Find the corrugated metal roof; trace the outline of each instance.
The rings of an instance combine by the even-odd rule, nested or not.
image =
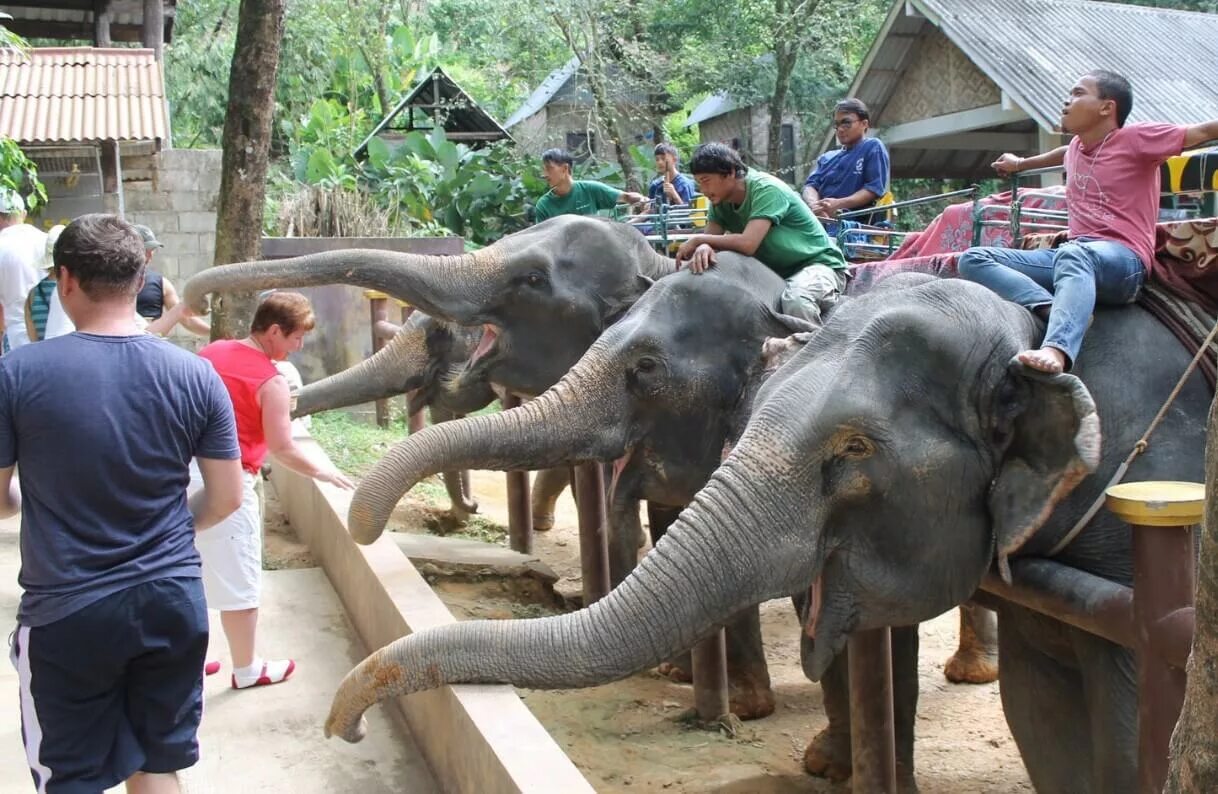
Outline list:
[[[1103,68],[1126,75],[1133,85],[1135,100],[1130,120],[1198,123],[1218,116],[1218,15],[1085,0],[911,0],[912,4],[937,26],[1046,130],[1058,125],[1061,106],[1075,80],[1090,69]]]
[[[151,49],[109,48],[35,48],[28,51],[28,57],[14,50],[0,50],[0,102],[5,112],[0,115],[0,134],[23,143],[56,143],[107,140],[166,140],[168,127],[161,70]]]
[[[566,64],[550,74],[526,100],[522,106],[503,124],[504,129],[508,129],[539,111],[548,104],[551,99],[578,71],[581,61],[576,57],[572,57]]]
[[[994,132],[1057,132],[1063,102],[1077,78],[1091,69],[1103,68],[1125,74],[1133,85],[1135,99],[1130,121],[1155,120],[1192,124],[1218,117],[1218,85],[1213,78],[1218,60],[1218,15],[1082,0],[910,0],[895,3],[847,93],[866,102],[881,133],[886,126],[885,108],[900,87],[924,40],[936,28],[966,55],[1030,119],[989,128]],[[913,142],[891,147],[893,175],[977,178],[993,174],[988,164],[1000,153],[925,147]],[[825,129],[822,148],[833,147],[833,130]]]
[[[701,122],[717,117],[737,109],[741,106],[727,94],[722,92],[707,97],[693,109],[683,126],[690,127]]]

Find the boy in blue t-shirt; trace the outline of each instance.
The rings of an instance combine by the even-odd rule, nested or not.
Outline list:
[[[196,763],[208,621],[194,532],[216,524],[241,504],[241,467],[232,407],[221,380],[207,362],[135,327],[135,304],[145,270],[144,244],[132,226],[112,214],[82,215],[64,229],[54,247],[58,295],[77,332],[18,348],[0,359],[0,518],[21,512],[19,584],[23,590],[10,652],[18,673],[23,738],[36,790],[52,792],[104,791],[126,780],[130,792],[178,792],[177,771]],[[191,456],[197,456],[205,488],[189,505],[186,494]],[[13,477],[20,462],[20,493]]]
[[[861,99],[849,98],[836,103],[834,114],[834,126],[837,140],[841,148],[824,153],[818,159],[803,188],[802,197],[814,214],[822,218],[834,218],[840,212],[871,207],[887,192],[890,180],[890,165],[888,152],[881,141],[866,136],[869,126],[869,111]],[[885,219],[882,211],[854,218],[857,222],[872,225]]]

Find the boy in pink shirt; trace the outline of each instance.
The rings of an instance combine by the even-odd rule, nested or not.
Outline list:
[[[1066,164],[1069,240],[1057,249],[1029,251],[1003,248],[971,248],[960,257],[960,276],[983,284],[1005,298],[1026,307],[1048,322],[1042,347],[1018,353],[1019,360],[1032,369],[1059,374],[1074,363],[1096,303],[1123,305],[1135,301],[1154,253],[1154,226],[1157,221],[1160,189],[1159,166],[1184,149],[1218,137],[1218,120],[1189,126],[1155,123],[1124,124],[1132,106],[1132,90],[1126,77],[1107,71],[1093,71],[1078,79],[1062,109],[1062,130],[1075,135],[1068,145],[1026,159],[1004,153],[993,165],[1000,174]]]

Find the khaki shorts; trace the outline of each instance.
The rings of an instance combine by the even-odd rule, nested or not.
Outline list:
[[[251,609],[259,607],[262,566],[262,524],[261,501],[257,491],[258,475],[243,471],[243,492],[241,505],[236,511],[214,526],[196,533],[196,547],[202,559],[202,577],[208,608],[224,611]]]
[[[812,265],[804,268],[786,280],[786,286],[781,297],[780,306],[783,313],[803,319],[819,326],[822,322],[822,314],[830,309],[846,290],[847,271],[843,269],[835,269],[822,265]]]

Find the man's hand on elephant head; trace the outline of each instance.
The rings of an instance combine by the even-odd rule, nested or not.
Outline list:
[[[696,274],[704,272],[716,262],[716,255],[714,249],[708,244],[701,241],[700,237],[696,236],[686,241],[677,251],[678,269],[688,262],[689,269]]]

